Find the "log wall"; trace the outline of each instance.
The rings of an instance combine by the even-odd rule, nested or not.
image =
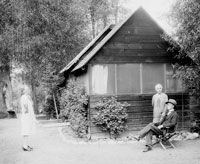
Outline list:
[[[128,127],[127,132],[133,132],[141,130],[142,128],[153,120],[153,109],[151,103],[152,95],[121,95],[116,97],[119,102],[126,102],[130,105],[127,112],[128,114],[128,118],[127,123]],[[190,115],[189,102],[189,98],[188,94],[184,93],[184,94],[179,93],[181,94],[175,93],[177,94],[168,94],[168,97],[176,100],[178,105],[176,106],[176,110],[179,116],[177,130],[185,130],[190,128]],[[99,101],[100,97],[101,96],[90,96],[89,106],[90,114],[89,119],[90,117],[91,122],[92,122],[92,119],[96,112],[95,109],[95,104]],[[90,123],[90,132],[91,136],[100,133],[104,133],[97,127],[94,124]]]

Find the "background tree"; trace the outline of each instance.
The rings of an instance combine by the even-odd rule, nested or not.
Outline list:
[[[11,53],[12,53],[9,48],[7,40],[7,33],[8,29],[13,28],[15,28],[17,24],[17,20],[13,13],[12,1],[10,0],[5,1],[1,0],[0,5],[0,39],[0,64],[5,65],[9,65],[10,63],[10,62],[9,58]]]
[[[55,86],[56,82],[60,80],[60,77],[56,75],[72,58],[80,52],[84,46],[88,44],[92,37],[92,32],[94,37],[107,25],[114,22],[116,23],[120,18],[120,13],[127,10],[121,10],[120,3],[122,0],[113,1],[115,0],[98,1],[94,0],[55,0],[6,0],[8,1],[0,0],[0,37],[1,46],[0,44],[0,57],[1,62],[8,63],[15,66],[15,68],[21,68],[24,70],[23,76],[25,81],[31,85],[33,92],[33,96],[36,112],[38,112],[37,108],[36,93],[36,88],[45,85],[48,89],[52,89]]]
[[[6,41],[7,33],[7,29],[15,27],[15,26],[17,22],[15,18],[13,17],[12,8],[10,5],[11,1],[9,0],[5,1],[1,1],[0,6],[0,73],[5,71],[7,75],[9,73],[10,69],[10,63],[9,54],[11,54],[11,52],[8,45]],[[9,90],[8,91],[5,87],[6,82],[0,81],[0,118],[7,117],[8,115],[6,110],[9,108],[6,105],[6,102],[8,102],[10,108],[11,93],[9,88]],[[10,88],[10,84],[9,87]],[[8,84],[7,85],[8,87]]]
[[[172,37],[166,36],[165,38],[171,43],[173,47],[172,50],[178,50],[178,52],[177,57],[185,60],[188,57],[193,61],[189,64],[185,65],[181,65],[177,64],[176,67],[179,71],[180,72],[176,75],[183,79],[185,83],[188,88],[193,88],[194,90],[194,94],[198,96],[199,96],[200,86],[200,31],[200,2],[197,0],[177,0],[172,7],[171,10],[169,19],[173,26],[174,30],[171,36]]]
[[[86,8],[88,11],[88,18],[90,21],[90,22],[92,29],[92,38],[93,38],[104,28],[109,24],[117,24],[119,20],[120,22],[125,14],[125,17],[129,11],[129,10],[124,8],[119,4],[124,2],[124,0],[90,0],[88,1],[87,2]]]
[[[26,72],[26,81],[32,86],[33,94],[33,98],[35,102],[35,109],[37,109],[36,96],[36,86],[38,86],[45,73],[49,67],[49,62],[54,72],[58,72],[62,68],[72,59],[75,54],[77,54],[84,45],[87,40],[87,36],[84,32],[86,22],[85,21],[82,16],[83,16],[82,10],[79,11],[73,1],[66,1],[58,0],[60,1],[46,0],[19,0],[17,1],[11,1],[10,5],[12,17],[16,19],[16,23],[15,27],[8,27],[5,31],[5,39],[11,53],[9,56],[12,61],[16,64],[23,68]]]

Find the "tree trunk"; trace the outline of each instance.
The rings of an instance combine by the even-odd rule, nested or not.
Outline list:
[[[108,20],[107,15],[104,15],[103,20],[103,24],[104,28],[103,26],[104,29],[107,25]]]
[[[95,3],[96,2],[92,1],[91,0],[89,10],[90,16],[92,27],[92,37],[95,38],[96,31],[95,30],[95,5],[94,7]]]
[[[6,107],[4,102],[3,91],[3,82],[0,81],[0,112],[6,113]]]
[[[39,114],[38,105],[36,95],[36,87],[34,81],[31,82],[32,92],[33,100],[34,106],[34,110],[35,114]]]
[[[53,97],[54,105],[56,112],[56,118],[58,119],[59,118],[57,106],[55,96],[53,92]]]
[[[114,15],[115,19],[115,24],[119,23],[118,22],[118,18],[119,6],[119,0],[116,0],[116,2],[115,6],[116,4],[115,9]]]
[[[91,16],[92,30],[92,37],[95,38],[96,32],[95,28],[95,24],[94,11],[91,11]]]

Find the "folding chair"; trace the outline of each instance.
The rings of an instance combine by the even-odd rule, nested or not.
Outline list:
[[[169,128],[166,128],[163,134],[158,136],[155,137],[157,137],[157,141],[154,143],[152,144],[155,145],[158,143],[161,145],[164,150],[166,150],[168,148],[176,148],[174,144],[170,141],[171,138],[177,134],[177,132],[175,131],[171,132],[170,133]]]

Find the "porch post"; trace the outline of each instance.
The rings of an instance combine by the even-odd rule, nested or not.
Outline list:
[[[91,137],[91,118],[90,105],[90,96],[88,96],[88,109],[87,118],[89,123],[88,130],[88,138],[90,141]]]

